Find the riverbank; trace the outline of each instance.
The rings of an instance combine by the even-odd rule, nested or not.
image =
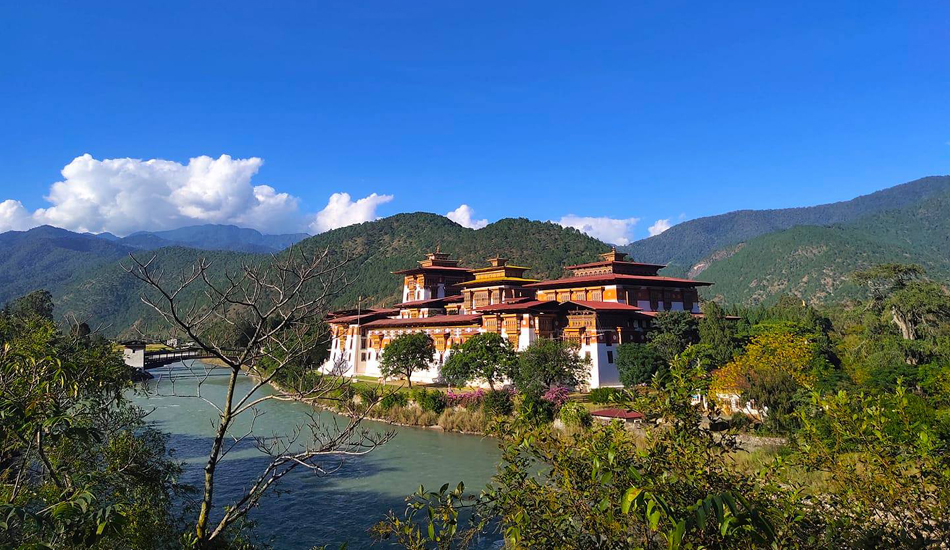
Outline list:
[[[287,397],[276,398],[301,402],[318,409],[350,418],[362,418],[395,426],[490,437],[489,426],[493,420],[510,418],[522,405],[512,392],[502,391],[490,392],[480,389],[454,392],[446,388],[434,388],[418,385],[411,388],[399,383],[352,379],[346,390],[339,391],[329,399],[312,399],[292,397],[293,392],[272,380],[268,384]],[[607,398],[607,390],[597,397],[595,392],[581,399],[575,393],[560,411],[551,410],[546,420],[562,432],[583,429],[599,421],[591,418],[590,411],[609,405],[597,402]],[[786,443],[785,438],[739,433],[736,438],[748,452],[766,451],[780,447]],[[644,437],[646,428],[629,423],[628,428],[639,437]],[[220,368],[225,366],[221,361],[211,359],[202,361]],[[367,403],[372,403],[372,409],[367,412]],[[251,378],[260,379],[252,374],[247,374]]]

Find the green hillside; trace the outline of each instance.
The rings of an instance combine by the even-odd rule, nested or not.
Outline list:
[[[802,226],[757,237],[748,241],[735,252],[721,259],[708,261],[709,267],[698,275],[700,279],[713,281],[717,284],[707,291],[707,297],[717,297],[729,303],[768,303],[783,294],[792,294],[812,303],[829,303],[856,297],[858,290],[848,280],[848,274],[874,264],[888,262],[921,263],[935,279],[950,280],[950,193],[944,193],[914,204],[865,216],[850,223],[828,227]]]
[[[659,235],[627,245],[624,250],[637,260],[670,265],[665,273],[673,275],[685,275],[697,262],[724,248],[767,234],[801,225],[817,225],[824,226],[842,223],[849,223],[871,214],[915,204],[924,199],[950,191],[950,176],[931,176],[846,201],[810,207],[767,210],[745,210],[692,220],[678,224]]]
[[[39,289],[53,290],[62,287],[74,274],[96,268],[105,264],[110,264],[127,255],[132,249],[108,240],[89,235],[75,233],[65,230],[48,226],[41,226],[27,231],[9,231],[0,235],[0,305],[14,298]]]
[[[308,252],[329,248],[335,258],[351,258],[347,270],[351,285],[333,301],[333,306],[346,306],[355,304],[359,296],[364,296],[364,305],[391,305],[399,300],[402,280],[390,272],[415,266],[425,253],[440,247],[469,266],[487,265],[485,259],[495,255],[505,256],[518,263],[532,267],[529,275],[539,278],[561,276],[565,264],[592,260],[608,249],[607,245],[580,232],[551,223],[516,219],[501,220],[477,231],[465,228],[441,216],[423,213],[397,215],[392,217],[333,230],[302,241],[297,246]],[[72,271],[63,271],[58,277],[41,279],[31,274],[32,283],[20,283],[23,289],[47,288],[53,293],[58,316],[71,314],[94,325],[103,325],[105,333],[132,335],[128,328],[134,326],[141,330],[156,334],[161,324],[140,300],[144,287],[121,269],[120,263],[127,262],[128,248],[113,245],[108,254],[94,258],[84,256],[68,261]],[[171,247],[150,251],[133,251],[143,259],[156,255],[155,266],[170,275],[189,269],[200,256],[212,260],[217,271],[238,269],[242,261],[269,262],[271,256]],[[79,237],[108,245],[109,241],[78,235]],[[16,279],[16,273],[6,273],[7,278]]]
[[[410,213],[342,228],[324,233],[303,241],[298,245],[309,251],[328,248],[340,257],[345,254],[352,259],[349,269],[356,277],[352,285],[336,300],[338,305],[355,304],[359,296],[368,297],[369,303],[378,305],[395,303],[401,296],[401,279],[390,272],[416,266],[425,253],[439,248],[461,261],[461,265],[479,267],[487,265],[486,259],[496,255],[508,258],[517,264],[532,267],[527,276],[537,278],[562,276],[564,265],[596,259],[597,254],[610,250],[607,245],[576,230],[548,222],[531,221],[526,219],[503,219],[478,230],[465,228],[442,216],[426,213]]]

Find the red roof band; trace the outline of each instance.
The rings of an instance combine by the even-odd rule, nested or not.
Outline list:
[[[593,416],[603,418],[614,418],[626,420],[637,420],[645,418],[643,414],[635,411],[616,408],[609,408],[590,412]]]
[[[679,278],[658,276],[649,276],[629,275],[608,273],[605,274],[585,276],[569,277],[551,280],[546,280],[525,285],[526,288],[549,288],[561,286],[568,286],[566,287],[578,286],[577,283],[600,282],[627,282],[646,285],[660,283],[669,283],[672,287],[673,285],[696,286],[709,286],[714,283]]]
[[[420,326],[459,325],[475,324],[481,319],[482,315],[478,314],[470,314],[468,315],[440,315],[428,317],[412,318],[381,319],[370,322],[363,325],[364,328],[406,327]]]

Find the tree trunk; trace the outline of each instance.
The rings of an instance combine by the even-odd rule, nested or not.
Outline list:
[[[204,493],[196,526],[196,536],[200,548],[204,546],[208,539],[208,525],[213,502],[214,478],[217,463],[229,425],[232,420],[232,405],[236,381],[239,374],[239,368],[233,366],[230,378],[223,410],[220,417],[221,421],[217,430],[208,461],[204,469]]]
[[[902,336],[905,340],[917,340],[916,328],[911,321],[905,317],[897,308],[892,307],[891,309],[893,322],[898,326]]]

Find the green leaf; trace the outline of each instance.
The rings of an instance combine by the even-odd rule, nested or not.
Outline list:
[[[631,506],[636,498],[641,494],[642,490],[643,489],[632,487],[625,492],[621,502],[621,509],[624,514],[628,514],[630,510]]]

